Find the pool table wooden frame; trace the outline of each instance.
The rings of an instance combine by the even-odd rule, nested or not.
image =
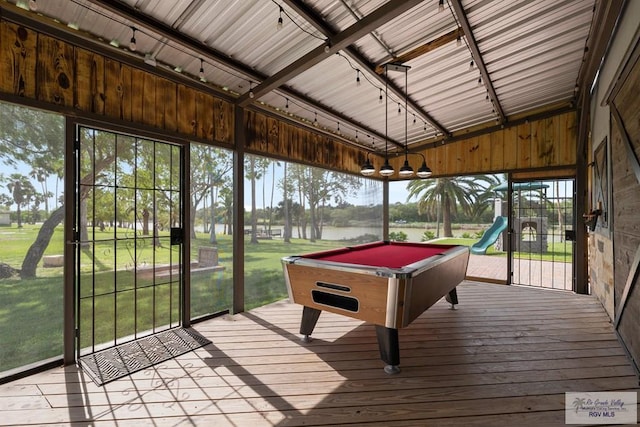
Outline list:
[[[308,341],[322,310],[333,312],[375,324],[382,361],[388,363],[384,370],[391,374],[399,371],[398,329],[407,326],[427,309],[443,297],[453,305],[458,304],[455,287],[464,280],[469,258],[469,248],[465,246],[447,245],[429,245],[442,249],[442,253],[398,268],[352,264],[322,260],[322,256],[290,256],[282,259],[286,284],[290,301],[304,306],[300,332]],[[409,245],[428,245],[415,243],[385,242],[377,242],[344,249],[363,250],[376,245],[397,245],[399,250],[410,250]]]

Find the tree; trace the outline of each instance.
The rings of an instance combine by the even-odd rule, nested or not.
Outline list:
[[[452,228],[452,214],[457,213],[459,209],[468,214],[472,213],[477,200],[482,199],[481,195],[488,192],[489,187],[498,184],[497,179],[490,175],[479,175],[479,176],[447,177],[422,180],[412,180],[407,186],[409,193],[407,200],[418,198],[418,208],[420,213],[438,214],[438,208],[442,208],[443,233],[445,237],[453,237]]]
[[[245,156],[246,174],[245,178],[250,181],[251,191],[251,238],[250,243],[254,244],[258,244],[257,235],[257,221],[256,196],[256,181],[262,178],[264,172],[268,166],[269,160],[263,157],[259,157],[254,155]]]
[[[215,243],[215,222],[216,214],[215,212],[217,203],[216,196],[222,197],[222,189],[229,187],[230,177],[229,175],[232,170],[232,158],[231,153],[226,150],[199,144],[192,144],[190,148],[190,154],[191,186],[190,190],[191,208],[191,236],[195,239],[196,214],[201,203],[208,197],[210,200],[210,219],[211,223],[210,236],[210,243]],[[223,197],[229,197],[226,193]]]
[[[17,228],[23,228],[22,219],[22,208],[27,207],[29,203],[36,194],[36,190],[30,182],[28,177],[18,173],[12,173],[6,180],[6,187],[10,192],[17,209],[16,208],[17,220]]]
[[[362,184],[362,180],[358,177],[329,171],[317,168],[309,167],[294,164],[292,176],[293,185],[298,188],[298,192],[303,208],[306,200],[308,204],[310,231],[309,240],[312,242],[322,238],[322,231],[324,223],[324,211],[328,203],[332,201],[337,204],[343,203],[347,196],[355,194]],[[303,238],[306,238],[306,224],[302,223]]]

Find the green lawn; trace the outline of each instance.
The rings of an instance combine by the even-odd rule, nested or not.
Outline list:
[[[525,259],[541,260],[559,262],[572,262],[572,242],[555,242],[553,243],[549,243],[547,252],[542,254],[523,252],[515,252],[514,255],[516,258]],[[478,239],[446,238],[436,240],[434,243],[463,245],[470,246],[480,240]],[[496,251],[492,244],[487,250],[486,255],[507,257],[507,253],[503,251]]]
[[[112,341],[114,335],[122,337],[170,324],[177,324],[179,317],[178,286],[167,279],[155,285],[149,280],[134,280],[131,268],[134,264],[145,265],[154,260],[158,264],[178,263],[177,252],[167,244],[154,250],[150,240],[133,248],[122,242],[116,244],[106,241],[82,250],[82,273],[81,326],[81,344],[87,347],[94,339],[96,344]],[[18,277],[0,280],[0,372],[62,354],[62,329],[63,285],[62,268],[43,268],[40,263],[36,279],[22,280]],[[306,253],[344,245],[346,243],[322,241],[315,243],[297,239],[286,245],[281,239],[260,240],[258,244],[250,244],[247,237],[245,247],[245,308],[250,309],[287,297],[282,271],[281,258],[288,255]],[[225,270],[191,276],[191,301],[193,318],[231,308],[232,298],[232,236],[218,236],[219,262]],[[35,238],[38,230],[31,225],[23,228],[0,228],[0,237],[4,244],[0,246],[0,261],[19,269],[25,254]],[[45,255],[63,254],[63,237],[61,226],[56,231]],[[207,235],[199,235],[192,242],[191,255],[196,260],[199,246],[211,246]],[[114,236],[112,231],[96,236],[106,239]],[[134,324],[134,312],[139,313]]]
[[[82,250],[82,259],[81,340],[82,344],[110,342],[114,336],[125,337],[169,324],[176,325],[179,321],[179,296],[177,282],[134,279],[131,267],[138,265],[179,263],[178,251],[169,245],[167,235],[161,235],[162,247],[154,249],[151,238],[134,248],[123,242],[115,243],[105,240],[114,236],[111,230],[96,235],[106,241]],[[0,372],[62,354],[62,303],[63,287],[62,268],[43,268],[40,264],[36,279],[22,280],[17,277],[0,280]],[[295,238],[291,243],[284,243],[282,239],[260,240],[258,244],[250,244],[248,236],[245,240],[245,309],[250,309],[285,298],[287,294],[282,272],[281,257],[344,246],[348,241],[321,241],[313,243]],[[218,236],[217,246],[220,264],[224,266],[224,270],[203,274],[193,274],[191,280],[193,317],[219,312],[232,307],[232,236]],[[37,227],[27,225],[23,228],[0,228],[0,261],[19,269],[25,254],[36,236]],[[517,257],[571,262],[571,242],[550,244],[550,251],[543,255],[518,253]],[[45,255],[63,254],[63,235],[60,227],[56,231]],[[202,234],[192,240],[191,256],[196,260],[199,246],[211,246],[207,235]],[[437,243],[472,245],[478,239],[439,239]],[[506,253],[496,251],[491,245],[486,255],[504,257]],[[119,237],[130,231],[121,230]],[[139,314],[135,324],[133,313]]]

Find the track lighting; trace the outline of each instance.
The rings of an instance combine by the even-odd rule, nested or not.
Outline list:
[[[360,75],[360,71],[359,69],[355,71],[357,71],[356,85],[359,87],[361,84]]]
[[[331,45],[331,43],[328,38],[325,42],[324,51],[326,53],[330,53]]]
[[[314,118],[313,125],[317,127],[318,126],[317,113],[318,112],[314,112]]]
[[[285,98],[286,100],[285,108],[288,112],[289,106],[289,100],[288,98]]]
[[[255,96],[254,91],[253,93],[252,82],[249,82],[250,86],[249,93],[249,98],[253,99]]]
[[[137,48],[135,35],[136,31],[136,29],[135,27],[131,27],[132,31],[132,38],[131,36],[129,47],[130,51],[135,52]]]
[[[401,105],[402,104],[398,103],[398,115],[401,115]]]
[[[462,42],[460,34],[458,33],[456,40],[456,46],[459,47],[462,45]]]
[[[444,11],[444,0],[439,0],[438,9],[439,13],[440,12]]]
[[[471,60],[469,66],[469,70],[473,70],[474,66],[474,62],[475,61]]]
[[[383,100],[383,92],[381,88],[380,90],[379,99],[379,103],[382,104]]]

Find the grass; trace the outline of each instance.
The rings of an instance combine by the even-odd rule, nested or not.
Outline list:
[[[178,253],[168,245],[166,234],[160,236],[164,247],[154,250],[151,240],[141,243],[136,249],[123,242],[115,243],[106,239],[113,238],[113,232],[106,231],[96,236],[105,240],[90,248],[81,250],[82,263],[81,316],[81,346],[110,342],[116,337],[124,337],[179,322],[178,285],[166,279],[155,283],[148,280],[135,279],[130,267],[138,265],[178,263]],[[0,372],[62,354],[63,308],[63,268],[43,268],[41,263],[35,279],[23,280],[18,277],[0,280]],[[287,294],[282,274],[281,258],[288,255],[306,253],[341,246],[346,242],[309,242],[298,238],[287,244],[280,239],[260,240],[258,244],[250,244],[247,236],[245,247],[245,309],[249,309],[285,298]],[[204,274],[193,274],[191,278],[191,309],[193,318],[231,308],[232,302],[232,236],[218,236],[217,245],[220,263],[225,270]],[[25,254],[37,235],[38,227],[28,225],[23,228],[0,228],[0,237],[4,244],[0,246],[0,261],[19,269]],[[44,255],[63,254],[63,229],[58,227]],[[199,234],[192,240],[191,257],[196,260],[199,246],[211,246],[207,235]],[[133,313],[138,314],[136,323]]]
[[[514,252],[514,258],[525,259],[540,260],[558,262],[572,262],[572,242],[554,242],[548,244],[547,252],[541,254],[537,253],[521,252]],[[434,243],[449,244],[453,244],[469,246],[472,245],[480,239],[447,238],[439,239]],[[507,257],[507,253],[503,251],[497,251],[492,244],[486,251],[486,255]]]
[[[81,330],[81,346],[109,342],[115,337],[126,337],[170,324],[177,325],[180,319],[178,284],[168,280],[153,282],[135,278],[131,267],[157,264],[179,263],[177,248],[169,246],[167,234],[159,236],[164,246],[154,250],[152,239],[144,240],[135,248],[123,242],[108,241],[115,235],[108,230],[95,236],[104,240],[93,247],[82,249]],[[18,278],[0,279],[0,372],[62,354],[63,268],[44,268],[40,265],[35,279],[25,280]],[[260,240],[258,244],[250,244],[248,235],[245,240],[245,309],[251,309],[286,297],[287,293],[282,273],[281,257],[344,246],[347,241],[320,241],[313,243],[300,239],[292,239],[291,243],[284,243],[282,239]],[[220,265],[225,266],[224,270],[203,274],[193,274],[191,278],[191,308],[193,318],[229,309],[232,305],[232,278],[233,254],[231,236],[218,236],[217,246]],[[19,269],[26,252],[38,233],[37,227],[28,225],[23,228],[0,228],[0,261]],[[571,243],[553,243],[546,254],[517,253],[516,257],[571,262]],[[56,231],[45,255],[63,254],[63,234],[60,226]],[[207,235],[199,234],[192,240],[191,257],[197,259],[199,246],[212,246]],[[471,245],[478,239],[438,239],[439,243]],[[486,253],[492,256],[506,256],[505,252],[497,251],[491,246]],[[131,231],[118,230],[118,235],[123,236]]]

